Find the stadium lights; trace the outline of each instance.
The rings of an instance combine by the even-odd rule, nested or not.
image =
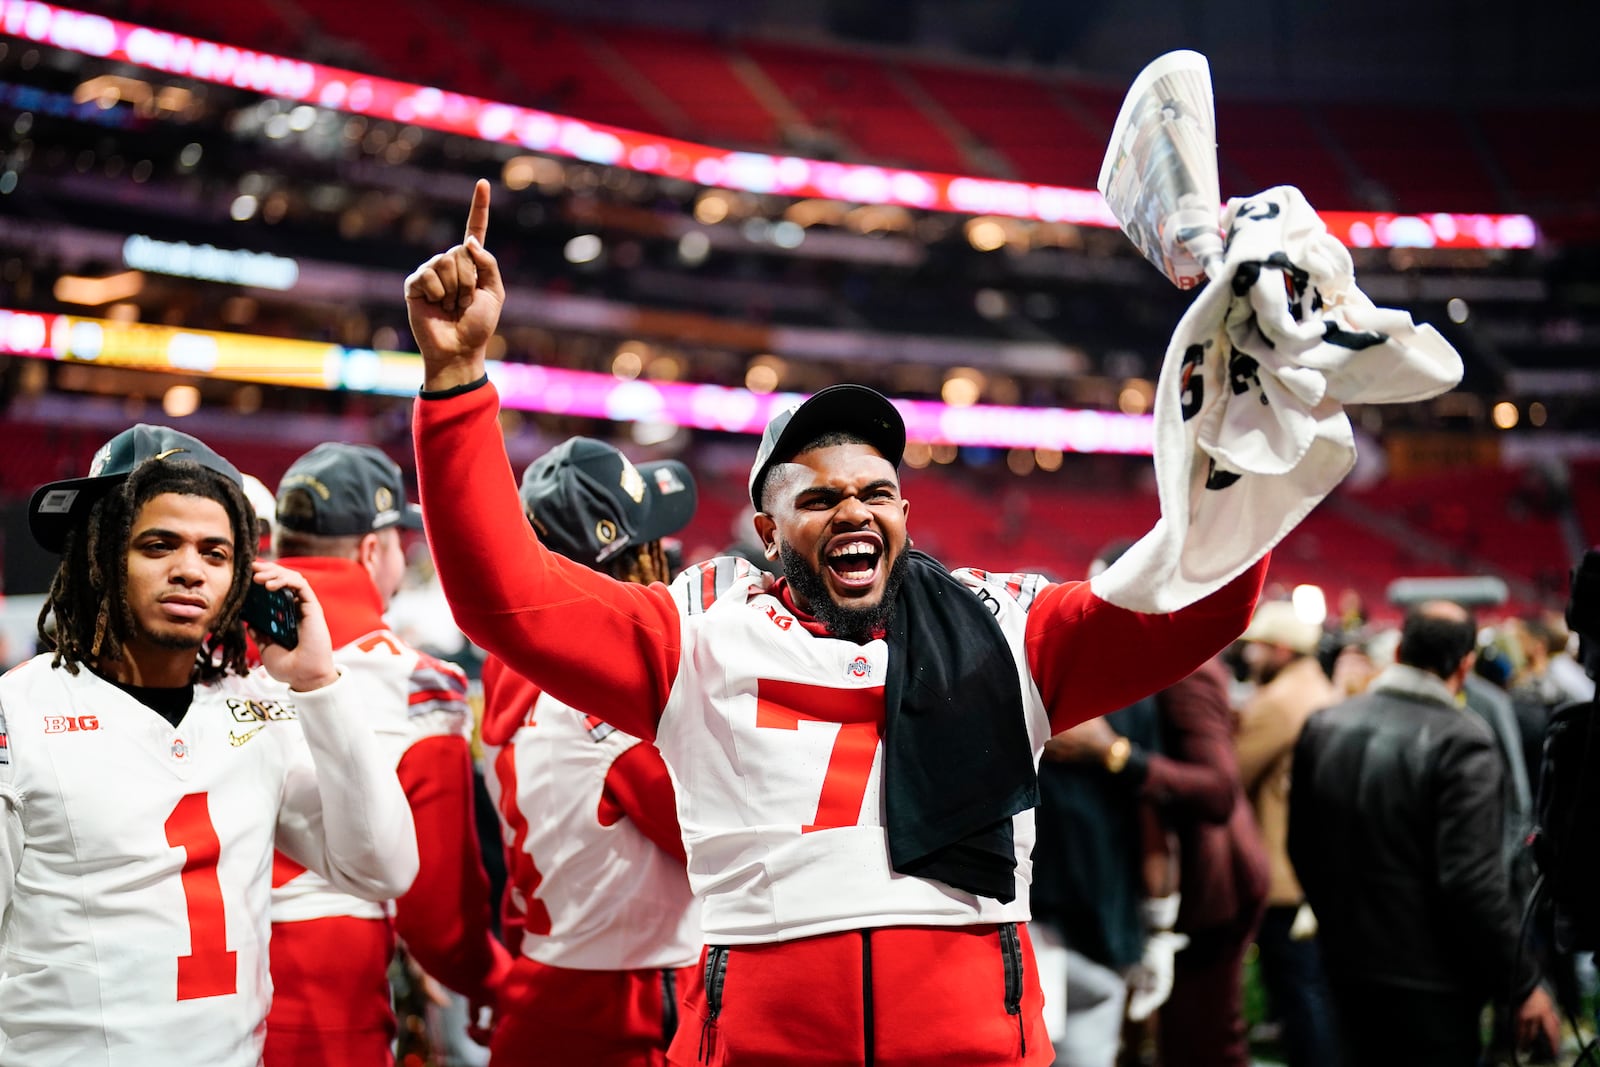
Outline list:
[[[143,291],[144,276],[135,269],[101,278],[94,278],[71,275],[62,275],[57,279],[53,289],[54,298],[62,303],[90,306],[98,306],[127,300]]]
[[[421,357],[411,353],[343,347],[335,344],[0,308],[0,353],[56,360],[68,364],[116,367],[291,387],[413,397],[422,380]],[[487,369],[505,408],[628,422],[653,421],[688,428],[751,435],[760,434],[773,414],[801,400],[802,394],[788,392],[756,393],[748,389],[679,381],[620,380],[613,374],[491,361]],[[935,462],[953,462],[957,446],[1028,448],[1061,452],[1148,455],[1153,451],[1153,419],[1095,410],[973,404],[962,408],[931,401],[894,400],[906,423],[909,440],[935,444],[930,454]]]
[[[730,150],[586,121],[547,112],[225,45],[31,0],[0,0],[0,32],[74,52],[325,108],[505,144],[548,155],[591,162],[738,191],[1013,218],[1113,228],[1117,223],[1098,191]],[[1413,215],[1325,210],[1320,214],[1334,237],[1351,247],[1530,248],[1539,239],[1535,223],[1526,215],[1425,213]]]
[[[299,277],[299,266],[296,260],[267,253],[242,250],[219,249],[207,244],[196,246],[183,241],[170,242],[136,234],[128,237],[123,246],[123,262],[131,268],[151,272],[281,291],[293,288]]]

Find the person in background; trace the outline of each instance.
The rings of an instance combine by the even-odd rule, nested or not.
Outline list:
[[[273,559],[274,551],[276,498],[274,493],[258,477],[244,473],[242,487],[245,496],[255,513],[257,533],[257,559]]]
[[[1158,1046],[1164,1067],[1246,1067],[1249,1061],[1242,997],[1244,960],[1266,906],[1270,880],[1270,861],[1251,805],[1244,793],[1234,749],[1234,716],[1228,703],[1227,676],[1218,662],[1213,661],[1156,695],[1165,755],[1151,757],[1143,793],[1156,804],[1177,839],[1178,883],[1183,892],[1172,928],[1189,942],[1176,956],[1172,993],[1159,1015]]]
[[[366,445],[326,443],[295,460],[279,483],[276,499],[277,549],[280,562],[303,573],[324,604],[337,662],[359,690],[361,721],[373,733],[402,788],[415,823],[420,872],[409,890],[391,903],[373,903],[339,891],[289,856],[279,854],[273,866],[271,971],[276,992],[268,1022],[265,1067],[375,1067],[391,1063],[395,1027],[388,976],[397,934],[412,959],[429,975],[471,1000],[487,1003],[511,962],[491,932],[489,892],[475,831],[467,680],[458,667],[410,648],[386,625],[382,614],[399,587],[406,567],[400,531],[420,526],[417,508],[406,500],[399,467],[380,450]]]
[[[1490,999],[1506,998],[1514,1003],[1518,1044],[1559,1047],[1559,1024],[1534,959],[1520,944],[1519,917],[1501,850],[1504,762],[1484,722],[1461,710],[1463,683],[1473,668],[1476,631],[1471,615],[1458,604],[1436,600],[1410,609],[1403,628],[1395,664],[1374,680],[1368,692],[1310,717],[1294,750],[1288,850],[1319,921],[1323,956],[1336,1005],[1342,1052],[1351,1067],[1475,1067],[1481,1054],[1481,1010]]]
[[[1314,936],[1315,926],[1286,849],[1290,771],[1294,745],[1306,720],[1315,712],[1336,702],[1340,697],[1318,661],[1321,627],[1299,617],[1290,601],[1273,601],[1260,604],[1241,638],[1245,665],[1257,687],[1240,710],[1235,745],[1241,782],[1251,800],[1269,859],[1270,877],[1266,908],[1257,933],[1261,976],[1272,1009],[1283,1028],[1283,1048],[1290,1067],[1333,1067],[1338,1063],[1335,1027]]]
[[[1065,957],[1065,979],[1059,989],[1046,989],[1047,998],[1065,994],[1064,1013],[1054,1013],[1061,1030],[1052,1037],[1061,1067],[1110,1067],[1117,1062],[1125,1015],[1142,1021],[1159,1005],[1159,1000],[1143,994],[1136,1007],[1130,1003],[1130,980],[1149,952],[1146,927],[1149,900],[1172,892],[1171,885],[1147,886],[1145,858],[1153,835],[1165,855],[1164,831],[1140,796],[1148,756],[1159,744],[1156,702],[1149,696],[1131,706],[1064,731],[1046,742],[1039,771],[1040,789],[1032,891],[1033,927],[1042,958],[1050,937],[1058,938]],[[1155,951],[1165,950],[1164,970],[1170,984],[1172,945],[1156,944]]]
[[[679,991],[702,945],[670,776],[656,747],[563,703],[515,673],[512,665],[492,656],[485,664],[485,742],[490,784],[508,847],[507,939],[519,952],[495,1007],[491,1067],[557,1062],[594,1067],[661,1067],[678,1021]],[[536,459],[524,472],[520,493],[526,516],[543,543],[563,556],[627,582],[649,584],[670,579],[662,539],[689,523],[697,496],[689,469],[672,460],[635,465],[609,444],[579,436]]]

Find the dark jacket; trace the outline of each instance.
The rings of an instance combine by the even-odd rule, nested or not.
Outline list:
[[[1039,767],[1041,799],[1036,815],[1037,835],[1034,850],[1031,907],[1034,920],[1055,924],[1067,946],[1105,967],[1121,971],[1140,960],[1146,935],[1140,905],[1143,895],[1140,801],[1132,762],[1123,774],[1112,774],[1099,765],[1046,762]],[[1159,740],[1155,699],[1148,698],[1105,717],[1112,728],[1146,752],[1156,750]]]
[[[1156,695],[1160,711],[1162,749],[1168,755],[1149,754],[1142,796],[1161,805],[1164,817],[1177,836],[1181,901],[1175,930],[1192,934],[1225,927],[1252,932],[1266,900],[1270,873],[1267,852],[1250,803],[1244,795],[1233,744],[1233,715],[1228,703],[1226,677],[1214,661]]]
[[[1512,902],[1500,846],[1504,804],[1502,758],[1482,721],[1449,702],[1441,684],[1410,668],[1395,667],[1380,677],[1368,693],[1311,716],[1295,748],[1290,797],[1289,854],[1320,924],[1320,944],[1329,980],[1482,997],[1508,996],[1520,1003],[1539,977],[1529,953],[1519,950],[1519,917]]]

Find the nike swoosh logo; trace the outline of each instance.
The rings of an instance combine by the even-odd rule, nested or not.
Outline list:
[[[230,744],[234,747],[240,747],[262,730],[266,728],[264,724],[241,734],[230,730]]]

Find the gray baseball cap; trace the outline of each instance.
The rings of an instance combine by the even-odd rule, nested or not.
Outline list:
[[[323,536],[358,536],[395,526],[416,530],[423,528],[420,508],[407,501],[400,467],[381,450],[369,445],[331,442],[320,444],[294,462],[279,483],[276,499],[276,519],[282,529]]]
[[[625,548],[654,541],[680,531],[692,519],[698,499],[695,481],[687,466],[672,459],[634,465],[615,447],[592,438],[574,437],[536,459],[524,472],[520,493],[525,512],[545,543],[559,554],[589,566],[604,564]]]
[[[36,490],[29,503],[29,527],[37,543],[50,552],[63,552],[68,530],[83,523],[94,503],[129,477],[145,461],[191,461],[243,485],[240,470],[195,437],[169,427],[140,423],[111,438],[96,452],[87,477],[47,483]]]
[[[873,446],[895,467],[899,466],[905,449],[906,433],[903,418],[889,399],[871,388],[855,384],[841,384],[825,388],[800,403],[774,415],[765,428],[749,478],[750,497],[757,510],[761,509],[761,491],[770,468],[793,457],[799,449],[818,437],[831,432],[846,432],[859,437]]]

